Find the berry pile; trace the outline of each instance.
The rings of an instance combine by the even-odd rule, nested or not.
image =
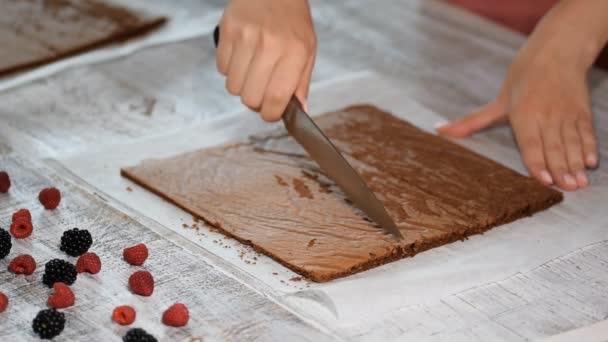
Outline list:
[[[75,265],[67,260],[53,259],[45,264],[41,282],[53,290],[46,301],[50,309],[40,310],[32,322],[32,329],[42,339],[52,339],[63,332],[66,322],[65,314],[57,310],[74,306],[76,297],[70,286],[76,282],[79,273],[98,274],[101,269],[101,260],[97,254],[88,251],[94,242],[89,231],[85,229],[74,228],[64,232],[61,237],[59,249],[72,257],[78,257]],[[33,234],[32,216],[29,210],[21,209],[11,215],[10,233],[0,227],[0,259],[7,257],[12,250],[12,238],[25,239]],[[128,278],[128,286],[132,293],[142,296],[152,296],[155,284],[152,274],[146,270],[137,270]],[[161,320],[166,326],[179,327],[187,325],[189,320],[189,310],[183,303],[176,303],[163,312]],[[15,256],[9,263],[8,270],[16,275],[33,275],[37,266],[35,259],[29,253]],[[138,244],[123,249],[123,259],[132,266],[142,266],[147,260],[149,253],[146,244]],[[61,192],[55,188],[46,188],[39,192],[38,199],[45,209],[51,210],[57,208],[61,200]],[[112,313],[112,320],[121,325],[131,325],[135,320],[137,315],[133,306],[117,306]],[[132,328],[124,336],[122,341],[133,342],[157,341],[155,337],[140,328]],[[11,185],[7,172],[0,171],[0,192],[7,192]],[[9,298],[0,291],[0,313],[6,310],[9,304]]]
[[[39,311],[32,323],[33,330],[43,339],[52,339],[62,332],[66,322],[64,313],[56,311],[74,305],[76,298],[70,286],[76,281],[78,272],[84,272],[95,274],[101,271],[101,259],[94,253],[86,253],[93,243],[91,235],[87,230],[80,230],[76,228],[64,232],[59,248],[71,256],[81,256],[78,260],[78,269],[70,262],[59,259],[53,259],[46,263],[42,280],[45,285],[53,288],[53,293],[49,295],[48,300],[49,309]],[[12,214],[11,218],[10,233],[0,227],[0,260],[6,257],[11,253],[12,243],[11,238],[24,239],[33,234],[32,215],[28,209],[20,209]],[[13,258],[8,265],[8,270],[14,274],[27,276],[34,274],[37,265],[35,260],[30,254],[22,254]],[[61,192],[55,188],[48,188],[40,191],[38,198],[45,209],[51,210],[57,208],[61,200]],[[0,192],[8,192],[11,182],[6,172],[0,170]],[[10,300],[4,293],[0,292],[0,313],[6,310]]]

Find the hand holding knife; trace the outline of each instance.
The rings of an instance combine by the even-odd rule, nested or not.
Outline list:
[[[310,156],[343,191],[350,200],[368,216],[381,226],[386,233],[390,234],[398,240],[402,239],[402,234],[382,204],[368,187],[365,182],[322,131],[302,108],[300,101],[293,95],[289,101],[281,117],[288,132],[306,151]],[[220,37],[219,25],[214,31],[214,41],[217,48]]]

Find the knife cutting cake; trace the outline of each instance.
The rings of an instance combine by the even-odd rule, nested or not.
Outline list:
[[[147,32],[164,24],[166,18],[128,9],[107,1],[89,0],[0,0],[0,47],[0,76],[41,65],[100,46],[106,44],[124,40]]]
[[[340,190],[306,154],[300,146],[283,130],[252,138],[248,141],[186,153],[170,158],[145,161],[136,166],[124,168],[122,174],[195,215],[202,218],[225,234],[253,247],[293,270],[317,282],[323,282],[362,271],[483,232],[491,228],[543,210],[562,200],[561,192],[542,186],[535,181],[480,155],[440,137],[425,132],[391,114],[369,105],[357,105],[323,115],[315,120],[364,179],[395,221],[405,238],[399,242],[385,234],[347,199]]]

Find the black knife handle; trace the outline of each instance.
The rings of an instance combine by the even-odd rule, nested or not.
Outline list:
[[[220,33],[219,29],[219,25],[217,25],[214,30],[213,34],[213,38],[216,49],[219,43]]]

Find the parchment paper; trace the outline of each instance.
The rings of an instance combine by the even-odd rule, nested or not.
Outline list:
[[[168,17],[168,22],[160,28],[146,35],[129,40],[127,44],[113,44],[102,47],[37,68],[31,70],[0,78],[0,92],[28,83],[34,80],[49,76],[65,69],[81,65],[97,63],[129,55],[136,51],[146,47],[193,38],[212,31],[217,24],[223,10],[222,4],[213,7],[203,1],[193,0],[180,0],[179,6],[175,5],[172,0],[110,0],[110,2],[130,8],[141,9],[153,14]]]
[[[219,245],[216,240],[222,236],[206,231],[204,236],[196,234],[195,230],[182,228],[183,222],[191,223],[192,219],[184,212],[118,175],[120,167],[133,165],[144,159],[165,157],[200,148],[220,144],[271,128],[251,112],[224,115],[218,119],[167,136],[148,138],[126,145],[107,146],[102,149],[64,158],[60,160],[67,168],[104,192],[192,240],[263,282],[275,294],[279,294],[287,305],[305,315],[325,320],[342,327],[381,319],[386,314],[410,306],[432,303],[452,294],[528,271],[550,260],[585,246],[608,239],[608,222],[605,218],[605,207],[608,202],[608,178],[602,169],[591,174],[592,187],[573,193],[567,193],[563,203],[537,215],[495,228],[485,234],[441,247],[349,277],[323,284],[309,284],[288,281],[294,274],[269,258],[257,256],[256,264],[245,262],[239,255],[239,245],[228,240]],[[310,99],[310,111],[312,116],[355,103],[372,103],[397,115],[428,131],[442,118],[401,94],[400,84],[370,73],[359,73],[313,87]],[[517,152],[477,138],[456,141],[519,172],[526,173]],[[128,185],[134,191],[127,191]]]

